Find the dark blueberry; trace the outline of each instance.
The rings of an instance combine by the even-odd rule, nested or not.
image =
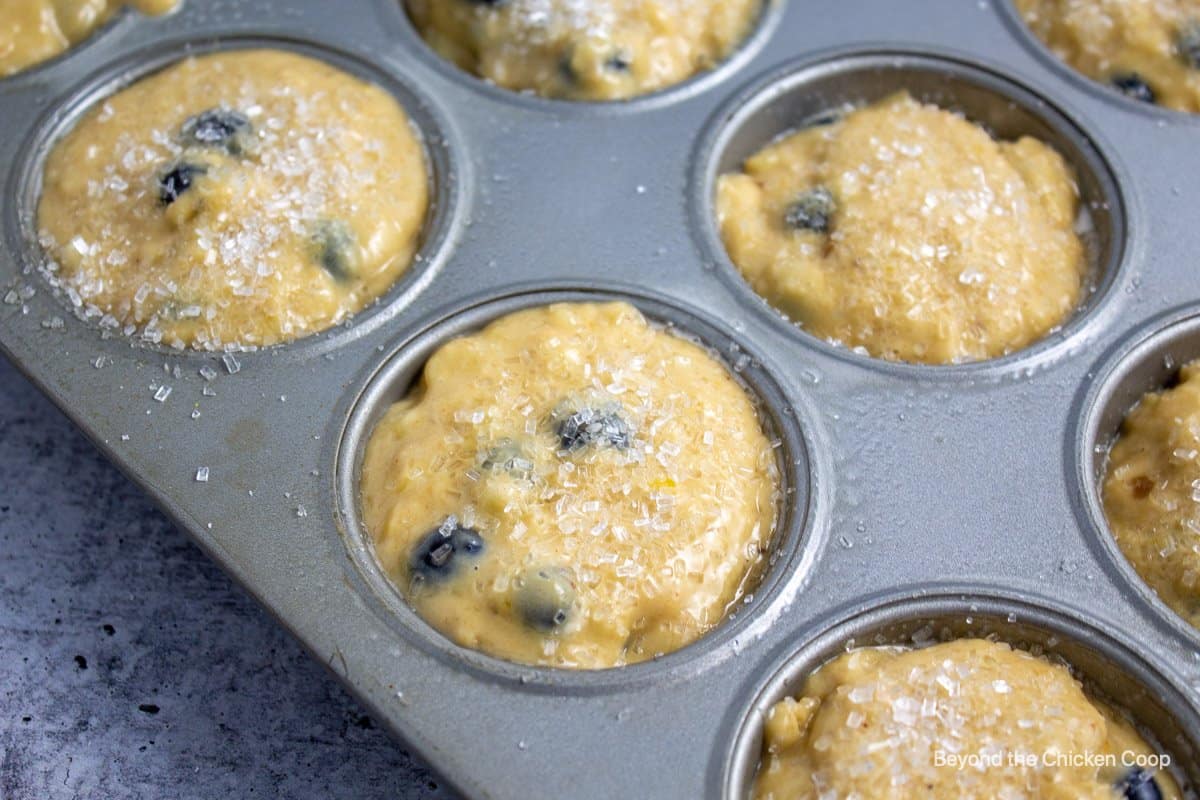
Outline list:
[[[572,54],[568,53],[559,59],[558,66],[559,75],[562,81],[567,84],[575,84],[579,79],[572,62]]]
[[[562,408],[554,415],[555,433],[558,437],[561,449],[567,451],[576,451],[591,445],[608,446],[623,450],[629,447],[632,439],[630,428],[617,409],[610,407],[598,408],[589,406],[574,408]]]
[[[481,463],[483,469],[493,472],[505,472],[515,477],[527,479],[531,476],[535,465],[519,444],[510,439],[502,439],[488,450]]]
[[[1127,800],[1162,800],[1163,795],[1154,777],[1148,772],[1140,768],[1135,767],[1125,774],[1123,778],[1114,785],[1121,793],[1121,797]]]
[[[633,61],[633,55],[626,50],[617,50],[604,63],[605,68],[611,71],[618,72],[627,72],[631,69]]]
[[[1156,96],[1154,91],[1145,81],[1142,77],[1135,73],[1123,73],[1112,76],[1111,82],[1113,86],[1126,96],[1139,101],[1151,104],[1156,103]]]
[[[203,147],[213,147],[222,149],[234,156],[241,155],[253,146],[253,128],[248,118],[239,112],[229,109],[216,108],[210,109],[190,118],[182,125],[181,132],[185,143]]]
[[[414,580],[438,581],[449,577],[456,572],[459,560],[464,557],[475,557],[485,549],[484,541],[477,531],[460,525],[454,517],[449,517],[437,528],[431,531],[416,544],[410,557],[409,566]]]
[[[322,221],[316,225],[312,238],[316,250],[315,257],[322,268],[338,281],[346,281],[351,279],[357,274],[357,251],[354,233],[346,223],[339,221]]]
[[[830,227],[832,216],[836,208],[832,194],[825,187],[817,187],[803,193],[787,210],[785,216],[785,223],[793,229],[827,233]]]
[[[1182,25],[1176,35],[1176,48],[1182,60],[1192,69],[1200,70],[1200,19],[1192,19]]]
[[[541,567],[524,570],[517,581],[516,608],[528,625],[546,631],[553,631],[564,625],[569,619],[576,596],[575,580],[571,571],[563,567]]]
[[[160,203],[165,206],[172,204],[185,192],[190,189],[197,177],[206,174],[207,168],[201,165],[182,163],[176,165],[159,177],[158,182]]]
[[[472,556],[477,555],[483,551],[485,546],[484,541],[477,531],[472,529],[459,527],[456,531],[453,537],[455,545],[456,551],[468,556]]]

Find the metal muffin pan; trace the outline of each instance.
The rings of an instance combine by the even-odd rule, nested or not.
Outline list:
[[[0,215],[0,346],[88,435],[351,689],[375,716],[468,797],[737,798],[745,791],[756,757],[762,711],[844,645],[910,641],[915,631],[994,632],[1065,655],[1094,688],[1122,702],[1173,756],[1193,795],[1200,784],[1200,639],[1156,600],[1114,549],[1095,498],[1099,453],[1129,401],[1169,373],[1161,358],[1200,356],[1200,284],[1194,279],[1200,232],[1186,210],[1200,208],[1199,118],[1137,107],[1109,92],[1085,90],[1018,26],[1006,2],[851,0],[836,15],[803,0],[772,3],[748,43],[726,65],[677,87],[625,103],[570,103],[505,93],[455,69],[425,47],[395,0],[187,1],[179,12],[153,20],[126,13],[77,52],[0,83]],[[566,672],[510,664],[455,646],[415,616],[380,574],[357,519],[355,476],[363,438],[385,403],[401,394],[432,346],[512,309],[551,300],[624,298],[714,348],[742,374],[782,443],[787,510],[770,566],[752,600],[703,640],[654,662],[598,672]],[[40,253],[33,235],[39,165],[50,142],[100,95],[185,53],[258,45],[298,49],[370,78],[395,92],[423,132],[437,186],[420,263],[375,306],[334,331],[229,359],[132,342],[76,317],[36,271]],[[868,100],[904,84],[1005,134],[1033,133],[1054,142],[1076,166],[1096,227],[1096,288],[1072,321],[1034,347],[995,361],[945,367],[890,364],[830,346],[790,326],[748,290],[726,258],[710,217],[714,175],[830,101]]]

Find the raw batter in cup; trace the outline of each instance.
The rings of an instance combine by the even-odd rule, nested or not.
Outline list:
[[[1125,420],[1111,451],[1103,491],[1104,509],[1115,540],[1136,571],[1167,605],[1195,627],[1200,628],[1200,439],[1200,361],[1193,361],[1182,368],[1177,386],[1146,394]]]
[[[508,89],[533,92],[546,97],[586,100],[621,100],[667,87],[713,67],[732,53],[752,28],[763,6],[760,0],[472,0],[406,0],[409,13],[419,31],[437,52],[463,69]]]
[[[797,697],[784,699],[770,710],[765,727],[762,761],[754,789],[754,800],[817,800],[821,798],[972,800],[1035,798],[1066,800],[1146,800],[1159,797],[1174,800],[1181,795],[1171,775],[1121,765],[1122,753],[1157,754],[1123,717],[1087,695],[1065,667],[994,641],[966,638],[921,649],[863,648],[837,657],[810,675]],[[1111,768],[1091,762],[1046,765],[1044,755],[1057,753],[1116,757],[1117,766]],[[982,768],[964,767],[950,758],[976,756],[986,759]]]
[[[52,151],[46,163],[37,219],[52,278],[85,315],[98,317],[106,327],[177,348],[221,349],[264,346],[293,339],[337,325],[388,289],[411,264],[426,217],[429,178],[421,141],[398,102],[386,90],[317,60],[285,51],[247,50],[189,58],[140,81],[97,104]]]
[[[509,314],[475,334],[448,342],[430,358],[416,387],[385,414],[370,437],[361,471],[362,508],[382,566],[429,623],[460,644],[509,660],[554,667],[605,668],[649,659],[687,645],[718,623],[755,582],[775,526],[779,487],[775,451],[746,392],[721,363],[699,345],[649,323],[635,308],[623,303],[553,305]]]
[[[1084,245],[1075,229],[1081,206],[1073,174],[1057,151],[1037,140],[997,141],[979,126],[957,115],[899,93],[869,106],[824,119],[770,145],[747,160],[743,171],[720,177],[717,194],[718,223],[730,257],[754,290],[811,334],[884,359],[947,365],[1001,356],[1031,344],[1064,322],[1081,301],[1087,265]]]
[[[130,6],[145,14],[157,15],[171,11],[180,0],[44,0],[3,0],[0,4],[0,78],[14,74],[60,54],[87,38],[123,6]]]
[[[1137,100],[1185,112],[1200,113],[1200,0],[1014,0],[1029,28],[1062,60],[1086,76],[1106,84]]]

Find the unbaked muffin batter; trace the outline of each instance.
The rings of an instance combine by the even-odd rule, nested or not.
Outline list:
[[[763,0],[490,0],[407,0],[408,11],[420,32],[437,52],[463,69],[509,89],[532,92],[548,97],[588,100],[622,99],[668,87],[710,68],[731,54],[752,28],[760,12]]]
[[[1103,82],[1135,99],[1186,112],[1200,113],[1200,0],[1016,0],[1016,4],[1033,33],[1043,40],[1058,57],[1088,77]]]
[[[130,6],[143,13],[156,15],[168,12],[178,4],[178,0],[58,0],[0,0],[0,77],[8,76],[60,54],[89,36],[123,6]]]
[[[762,762],[754,787],[755,800],[816,800],[820,799],[905,800],[918,797],[945,800],[986,800],[1032,798],[1071,800],[1142,800],[1157,797],[1146,784],[1153,780],[1165,799],[1179,798],[1178,787],[1168,773],[1122,765],[1122,754],[1157,754],[1125,719],[1087,695],[1065,667],[997,642],[966,638],[921,649],[864,648],[839,656],[809,676],[797,698],[786,698],[771,709],[765,726]],[[1056,763],[1056,754],[1102,757],[1081,763]],[[1103,765],[1103,756],[1116,757],[1116,766]]]
[[[1200,361],[1193,361],[1182,368],[1176,387],[1146,394],[1125,420],[1119,436],[1111,450],[1103,491],[1104,509],[1115,540],[1138,573],[1168,605],[1192,625],[1200,629]]]
[[[941,365],[1006,355],[1037,340],[1061,324],[1080,303],[1087,267],[1085,248],[1076,230],[1081,204],[1072,172],[1054,149],[1028,136],[1012,142],[994,140],[984,129],[958,115],[899,93],[869,106],[824,119],[770,145],[747,160],[743,172],[721,176],[717,194],[718,223],[729,255],[752,287],[797,324],[817,336],[886,359]]]
[[[102,324],[156,343],[210,349],[262,346],[292,339],[336,325],[385,291],[412,262],[427,211],[429,182],[422,145],[402,108],[387,91],[317,60],[284,51],[256,50],[227,52],[187,59],[139,82],[98,104],[49,154],[37,219],[52,278],[84,314],[99,317]]]
[[[429,360],[415,389],[388,410],[370,437],[361,472],[363,517],[383,567],[426,621],[457,642],[509,660],[556,667],[603,668],[641,661],[678,649],[716,625],[753,584],[775,528],[778,482],[775,451],[746,392],[721,363],[699,345],[649,323],[637,310],[625,303],[552,305],[514,313],[441,347]]]

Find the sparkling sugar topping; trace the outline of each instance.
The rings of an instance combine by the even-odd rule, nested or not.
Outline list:
[[[107,99],[56,147],[48,161],[39,221],[48,274],[82,315],[99,319],[102,326],[157,343],[222,350],[271,344],[338,323],[388,285],[381,274],[405,268],[423,218],[427,188],[420,149],[400,106],[381,89],[300,56],[269,51],[246,51],[188,59]]]

